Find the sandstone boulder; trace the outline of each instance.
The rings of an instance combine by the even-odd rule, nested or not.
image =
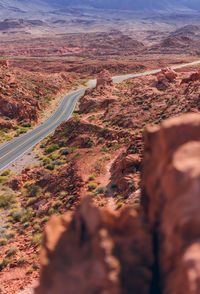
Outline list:
[[[102,71],[101,71],[97,79],[96,89],[99,90],[105,89],[106,87],[113,86],[113,82],[112,77],[109,71],[105,69]]]
[[[159,83],[168,84],[166,83],[175,81],[178,76],[178,74],[172,69],[167,67],[167,68],[162,69],[161,72],[158,73],[157,76],[156,76]]]

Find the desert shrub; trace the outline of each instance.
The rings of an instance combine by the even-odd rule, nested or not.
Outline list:
[[[9,231],[7,235],[6,233],[6,238],[9,239],[10,239],[14,238],[16,234],[15,233],[14,231],[10,231],[10,233]]]
[[[51,215],[55,213],[55,209],[54,208],[50,208],[48,212],[49,215]]]
[[[3,292],[4,290],[3,286],[0,286],[0,292]]]
[[[44,224],[48,221],[49,217],[47,216],[43,217],[41,220],[41,224]]]
[[[111,188],[113,189],[117,189],[118,188],[117,184],[112,184]]]
[[[31,123],[27,122],[26,122],[21,125],[21,126],[25,128],[31,127]]]
[[[5,239],[0,239],[0,246],[5,246],[7,244],[7,240]]]
[[[89,181],[93,181],[95,178],[95,174],[91,174],[89,177]]]
[[[32,184],[28,187],[27,191],[28,189],[28,193],[30,197],[32,197],[39,196],[41,193],[41,189],[38,185],[34,184]]]
[[[41,228],[40,225],[36,224],[33,226],[34,231],[36,232],[40,231]]]
[[[59,201],[54,202],[52,206],[54,210],[58,209],[62,204],[62,201],[58,200]]]
[[[4,258],[0,263],[0,271],[1,271],[8,266],[9,262],[9,260]]]
[[[37,246],[41,245],[42,241],[42,237],[43,237],[42,233],[37,233],[32,237],[31,244],[33,246]]]
[[[15,202],[16,204],[16,197],[15,199],[14,195],[10,194],[2,194],[4,195],[0,195],[0,208],[6,208],[4,209],[10,208]]]
[[[96,189],[97,188],[97,184],[93,182],[90,182],[88,185],[88,190],[91,191]]]
[[[101,151],[104,153],[109,151],[110,150],[106,147],[108,146],[103,145],[105,146],[102,146]]]
[[[26,273],[29,275],[33,273],[34,271],[32,267],[29,267]]]
[[[13,216],[14,221],[19,222],[22,218],[23,214],[24,216],[25,210],[24,209],[22,210],[17,210],[12,213],[12,218]]]
[[[19,258],[21,259],[18,260],[18,264],[21,265],[23,265],[27,263],[27,258],[23,256]]]
[[[26,182],[23,187],[27,189],[28,189],[31,184],[30,182]]]
[[[38,263],[34,263],[33,265],[33,269],[36,270],[40,269],[39,268],[39,264]]]
[[[100,186],[102,187],[98,187],[95,192],[97,194],[104,194],[107,190],[108,189],[104,186]]]
[[[25,222],[23,226],[25,230],[27,228],[31,225],[30,224],[29,221],[28,223],[27,221],[26,224]]]
[[[7,177],[3,176],[0,176],[0,183],[5,183],[7,181]]]
[[[51,170],[53,171],[55,168],[56,167],[52,164],[48,164],[46,167],[46,169]]]
[[[66,155],[70,154],[70,153],[69,149],[63,149],[61,153],[61,155]]]
[[[3,176],[8,176],[10,174],[10,170],[6,170],[2,172],[1,175],[1,176],[5,177]]]
[[[48,157],[44,156],[43,158],[43,162],[46,166],[46,164],[50,164],[51,163],[51,159]]]
[[[10,257],[16,255],[16,254],[18,250],[18,248],[14,247],[12,248],[10,248],[10,249],[6,251],[6,257]]]
[[[102,144],[104,140],[101,136],[98,141],[98,144]]]
[[[50,145],[45,148],[45,152],[48,154],[49,154],[59,149],[60,148],[58,144],[53,143],[53,144]]]
[[[59,199],[61,199],[61,200],[67,197],[68,193],[65,191],[61,191],[60,194]]]
[[[87,138],[84,138],[84,147],[92,148],[94,144],[94,143],[89,137],[85,137]]]

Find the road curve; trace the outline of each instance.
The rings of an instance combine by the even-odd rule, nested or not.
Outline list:
[[[4,170],[7,166],[33,147],[43,139],[50,134],[64,121],[70,118],[73,112],[76,105],[77,100],[85,93],[86,88],[82,89],[71,93],[64,97],[64,98],[52,116],[49,118],[42,124],[34,129],[19,137],[14,139],[0,149],[0,171]],[[130,74],[118,76],[113,76],[113,81],[116,82],[122,81],[129,78],[133,78],[155,74],[161,71],[161,69],[153,70],[135,74]],[[172,66],[173,69],[177,69],[188,66],[196,65],[200,64],[200,60],[198,60],[193,62],[184,64],[176,65]],[[96,84],[96,80],[90,80],[87,85],[87,87],[94,87]]]

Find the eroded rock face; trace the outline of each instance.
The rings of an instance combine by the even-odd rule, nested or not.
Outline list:
[[[200,269],[199,265],[200,247],[200,202],[199,198],[200,188],[200,116],[193,114],[171,119],[163,123],[160,128],[149,127],[146,134],[145,139],[144,167],[143,176],[143,195],[145,211],[147,217],[156,237],[155,247],[157,254],[161,289],[161,293],[168,294],[177,294],[200,293]]]
[[[120,191],[126,191],[128,194],[128,191],[135,190],[133,186],[131,190],[131,184],[134,185],[132,182],[133,182],[133,176],[135,171],[137,171],[140,167],[140,162],[141,162],[140,158],[138,154],[127,154],[123,151],[122,153],[116,160],[113,165],[111,170],[112,174],[112,178],[113,182],[117,185]]]
[[[199,70],[195,73],[193,73],[187,78],[182,79],[181,84],[185,84],[193,82],[198,81],[200,80],[200,70]]]
[[[35,294],[51,293],[68,294],[78,293],[83,294],[103,293],[108,294],[127,294],[133,291],[137,294],[145,294],[149,293],[152,276],[151,269],[153,262],[151,242],[151,237],[148,226],[138,217],[136,211],[132,209],[127,209],[118,214],[107,210],[101,210],[91,205],[87,197],[85,198],[76,212],[72,214],[67,214],[61,218],[53,216],[46,228],[45,233],[44,244],[41,255],[41,259],[42,267],[40,281],[40,286],[35,290]]]
[[[102,71],[101,71],[97,79],[97,83],[96,88],[97,90],[101,90],[107,87],[112,86],[113,86],[113,82],[112,77],[109,71],[105,69]]]
[[[157,79],[159,83],[166,84],[169,82],[171,82],[175,81],[178,76],[178,74],[171,68],[167,68],[169,67],[162,69],[160,73],[157,74]]]

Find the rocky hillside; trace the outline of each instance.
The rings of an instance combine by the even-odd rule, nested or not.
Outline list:
[[[110,73],[105,70],[100,73],[95,90],[90,88],[80,100],[72,118],[58,127],[54,134],[44,140],[36,150],[40,164],[32,168],[27,167],[18,175],[13,175],[8,171],[1,173],[0,182],[2,202],[0,202],[2,231],[0,241],[2,252],[1,267],[2,285],[9,294],[13,294],[37,278],[39,273],[39,254],[44,227],[49,218],[54,214],[71,213],[61,221],[56,218],[52,220],[52,227],[58,224],[57,235],[50,240],[51,225],[47,228],[42,259],[42,268],[41,285],[38,289],[38,293],[43,293],[47,286],[45,282],[47,275],[54,275],[53,269],[65,258],[75,265],[72,269],[66,261],[63,273],[58,278],[60,285],[60,293],[65,293],[66,272],[70,279],[76,274],[82,282],[76,285],[79,293],[78,285],[87,293],[95,293],[91,291],[112,289],[113,293],[129,293],[134,289],[138,289],[138,293],[157,293],[159,279],[164,290],[169,284],[177,289],[177,283],[170,275],[170,271],[173,266],[169,260],[174,260],[177,267],[172,270],[181,272],[182,254],[187,246],[184,242],[186,231],[188,235],[188,242],[193,242],[194,237],[187,222],[191,207],[185,210],[184,201],[182,207],[177,197],[176,208],[180,204],[179,212],[169,217],[175,209],[171,206],[174,202],[170,193],[176,193],[182,197],[181,191],[185,191],[190,182],[185,176],[184,186],[176,187],[170,176],[173,167],[172,156],[187,141],[199,140],[198,121],[200,106],[199,102],[200,82],[200,73],[192,68],[175,72],[169,68],[165,68],[158,75],[132,79],[113,85]],[[177,119],[180,114],[196,113],[194,123],[192,118]],[[85,196],[91,199],[96,208],[91,207],[87,202],[77,209]],[[50,277],[52,290],[58,282]],[[100,278],[98,284],[94,282],[87,284],[87,280],[96,282],[97,271]],[[100,212],[105,206],[115,212]],[[86,278],[83,268],[92,269]],[[171,190],[167,185],[171,180],[175,190]],[[72,294],[74,285],[68,281],[68,285]],[[191,169],[185,155],[186,165],[189,173]],[[176,182],[182,182],[182,175],[176,178]],[[144,144],[144,134],[147,123],[148,126]],[[179,224],[184,218],[187,214],[184,224],[180,223],[180,235]],[[177,246],[169,247],[175,241]],[[63,252],[61,259],[57,252]],[[88,252],[93,253],[88,260]],[[140,174],[143,169],[142,183]],[[192,172],[191,176],[196,176],[196,172]],[[9,254],[10,246],[13,252]],[[15,278],[20,276],[20,282]],[[185,161],[180,159],[181,165]],[[168,237],[172,241],[168,244]],[[154,254],[159,247],[158,254]],[[63,238],[59,235],[63,232]],[[182,278],[180,273],[180,284]]]
[[[37,73],[37,74],[23,70],[19,70],[11,66],[7,60],[0,60],[0,129],[2,134],[8,132],[8,129],[12,129],[16,131],[14,135],[18,135],[26,131],[26,128],[30,127],[32,123],[38,122],[43,110],[49,105],[50,101],[69,87],[72,81],[72,76],[64,73],[51,75]]]
[[[199,229],[199,211],[200,205],[199,196],[200,172],[199,168],[200,140],[200,115],[186,115],[179,118],[170,119],[160,125],[162,127],[148,127],[145,136],[142,182],[142,213],[138,214],[134,208],[127,208],[115,214],[112,210],[101,210],[91,205],[88,198],[84,200],[74,214],[69,213],[62,217],[52,217],[45,230],[44,243],[41,255],[41,262],[42,266],[40,280],[40,284],[34,293],[39,294],[48,292],[50,286],[52,294],[58,293],[101,293],[99,292],[118,294],[141,293],[146,294],[161,293],[165,294],[169,293],[196,294],[200,292],[199,281],[200,274],[199,265],[200,244],[199,240],[200,234]]]

